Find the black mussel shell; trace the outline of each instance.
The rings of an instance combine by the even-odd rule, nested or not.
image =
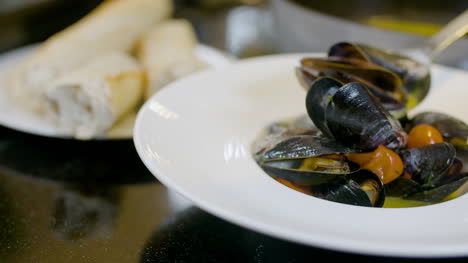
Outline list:
[[[266,173],[275,178],[281,178],[297,184],[308,185],[321,184],[344,176],[357,170],[359,168],[351,164],[351,167],[345,162],[347,169],[343,169],[338,172],[313,171],[300,169],[302,163],[306,158],[318,157],[326,155],[341,154],[345,153],[358,152],[358,150],[344,146],[330,138],[308,135],[297,135],[299,136],[282,137],[269,148],[256,154],[255,158]]]
[[[422,185],[417,182],[411,179],[406,178],[402,177],[400,177],[385,185],[385,192],[387,196],[398,197],[404,198],[415,193],[419,192],[423,190]]]
[[[366,150],[373,150],[379,145],[383,145],[391,149],[396,149],[401,148],[406,145],[407,136],[399,122],[392,117],[382,106],[375,96],[371,95],[367,88],[363,85],[359,83],[348,83],[340,88],[331,98],[321,98],[330,100],[325,111],[325,117],[323,118],[328,130],[335,139],[340,142],[351,147]],[[319,102],[308,100],[306,102],[307,111],[313,113],[315,105]],[[315,114],[310,115],[316,125],[320,128],[318,124],[323,119],[317,118]],[[308,99],[316,97],[307,96]]]
[[[382,183],[372,172],[361,170],[355,173],[354,173],[347,178],[342,178],[322,184],[311,187],[311,190],[316,197],[330,201],[359,206],[376,207],[381,207],[385,200],[385,194]]]
[[[463,165],[461,161],[459,159],[455,158],[452,164],[445,173],[443,173],[438,177],[434,178],[432,182],[433,185],[438,186],[442,185],[449,184],[460,179],[465,176],[462,173],[462,169]]]
[[[306,91],[309,90],[316,80],[317,80],[321,77],[319,75],[313,74],[315,73],[311,71],[313,70],[308,70],[307,68],[301,67],[296,67],[295,71],[296,77],[301,85]]]
[[[362,78],[342,72],[324,72],[322,75],[333,78],[344,84],[352,82],[358,82],[367,86],[373,95],[377,97],[384,108],[390,112],[395,112],[399,116],[406,113],[407,110],[404,102],[397,99],[393,96],[389,95],[389,93],[381,89],[374,84]]]
[[[369,62],[370,63],[378,65],[398,75],[402,80],[405,93],[414,98],[408,105],[410,108],[414,106],[426,96],[429,90],[431,81],[429,69],[425,64],[412,59],[406,56],[389,51],[375,48],[362,44],[354,44],[345,42],[341,42],[332,46],[329,50],[328,55],[331,57],[339,57],[347,59],[355,59]]]
[[[366,192],[366,193],[371,201],[372,206],[377,207],[382,207],[384,203],[386,195],[383,182],[378,177],[378,176],[371,172],[366,170],[361,170],[357,172],[350,175],[350,179],[354,180],[359,184],[362,191]]]
[[[422,63],[403,55],[361,44],[355,45],[362,50],[370,60],[370,61],[387,69],[399,75],[403,81],[403,87],[408,95],[413,96],[416,102],[420,102],[427,94],[430,88],[431,81],[429,68],[426,64]],[[416,106],[415,102],[414,105],[408,105],[411,106]]]
[[[427,190],[418,192],[408,196],[404,199],[426,202],[431,203],[436,203],[450,200],[459,197],[467,192],[468,192],[468,174],[463,174],[459,180],[446,184]]]
[[[330,47],[330,48],[328,52],[328,57],[352,58],[361,60],[366,61],[370,61],[369,57],[358,47],[356,45],[346,42],[339,42]]]
[[[326,124],[325,117],[325,112],[328,105],[330,101],[330,99],[343,84],[331,78],[320,78],[319,80],[315,81],[311,87],[308,91],[306,97],[306,108],[307,112],[313,121],[316,126],[327,136],[333,138],[333,136],[329,130]]]
[[[276,143],[272,144],[271,147],[257,154],[256,157],[257,161],[262,162],[266,162],[313,157],[336,154],[360,152],[358,150],[345,146],[332,139],[320,136],[306,135],[297,135],[299,136],[283,137],[278,139]]]
[[[423,112],[416,115],[411,119],[409,129],[417,125],[424,124],[430,125],[438,129],[442,136],[448,139],[453,139],[458,138],[461,143],[465,145],[468,138],[468,125],[464,122],[456,118],[450,116],[446,114],[438,112]]]
[[[328,58],[306,58],[301,60],[301,69],[308,72],[315,72],[319,75],[332,77],[338,79],[365,80],[367,85],[386,93],[398,101],[405,102],[406,98],[402,88],[403,83],[400,78],[394,73],[386,69],[362,60],[341,58],[337,57],[330,57]]]
[[[457,145],[455,146],[457,159],[462,163],[461,173],[468,173],[468,145],[458,146]]]
[[[448,143],[439,143],[430,145],[406,150],[402,151],[400,155],[404,163],[405,171],[410,174],[411,174],[413,179],[426,187],[433,187],[442,184],[444,176],[452,165],[454,161],[456,154],[454,146]]]
[[[355,48],[359,49],[363,53],[367,59],[373,63],[381,66],[397,74],[404,79],[413,76],[417,71],[421,71],[421,75],[424,71],[427,75],[427,66],[424,64],[401,54],[398,54],[394,52],[373,47],[363,44],[355,44]]]
[[[339,179],[344,177],[352,171],[345,171],[341,173],[334,173],[315,171],[303,170],[299,169],[303,159],[294,159],[292,160],[269,162],[261,164],[261,168],[268,174],[272,177],[278,179],[283,179],[296,184],[303,185],[315,185],[322,184]]]

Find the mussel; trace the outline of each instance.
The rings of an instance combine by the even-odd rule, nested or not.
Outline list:
[[[341,86],[339,82],[330,78],[325,77],[316,80],[309,89],[306,98],[306,108],[310,117],[317,127],[327,136],[355,148],[366,150],[370,150],[374,149],[379,145],[383,145],[391,149],[397,149],[403,147],[406,143],[406,134],[399,122],[392,117],[382,106],[375,96],[371,94],[366,86],[356,82],[349,83]]]
[[[420,191],[406,197],[404,198],[406,199],[412,200],[429,203],[427,204],[442,202],[450,200],[458,197],[468,192],[468,174],[462,174],[459,179],[453,182],[446,184],[433,188],[426,190]]]
[[[429,68],[425,62],[421,62],[400,54],[398,54],[388,50],[379,49],[363,44],[358,43],[354,44],[345,42],[341,42],[334,45],[329,49],[328,56],[332,57],[351,58],[360,59],[380,66],[398,75],[402,79],[404,92],[410,97],[407,100],[407,107],[411,108],[424,99],[430,88],[431,81]]]
[[[301,61],[301,66],[295,69],[301,79],[306,80],[301,82],[307,91],[310,87],[310,83],[316,80],[320,77],[330,77],[344,84],[352,82],[358,82],[367,86],[373,95],[375,95],[386,109],[396,116],[402,116],[406,113],[405,100],[406,96],[402,91],[402,83],[399,77],[395,74],[383,68],[373,65],[369,63],[357,60],[350,60],[345,62],[335,58],[322,59],[318,58],[306,58]]]
[[[386,197],[391,197],[400,198],[404,200],[408,200],[420,202],[420,205],[427,205],[447,201],[458,197],[468,192],[468,173],[458,175],[458,179],[452,182],[431,188],[426,188],[412,179],[401,177],[389,184],[385,185],[385,193]]]
[[[325,155],[339,154],[355,152],[358,150],[343,145],[331,139],[322,136],[304,135],[299,135],[295,136],[286,136],[278,138],[277,140],[273,142],[267,147],[261,151],[256,153],[256,159],[261,162],[267,162],[290,159],[297,159],[322,156]]]
[[[354,169],[347,164],[344,160],[327,158],[326,156],[352,152],[356,152],[356,150],[342,145],[332,140],[325,137],[306,135],[298,136],[287,136],[279,138],[276,142],[272,142],[270,146],[263,149],[256,153],[255,157],[257,161],[264,170],[274,178],[284,179],[297,184],[306,185],[319,184],[334,180],[347,174],[351,173]]]
[[[340,42],[330,47],[327,58],[305,58],[301,62],[300,70],[309,72],[312,76],[327,76],[335,78],[344,83],[353,82],[358,82],[365,85],[370,88],[371,92],[379,98],[384,106],[396,116],[400,117],[404,115],[406,109],[412,108],[426,96],[430,87],[430,76],[428,67],[424,64],[404,56],[387,51],[377,49],[361,44],[355,44],[344,42]]]
[[[406,150],[401,153],[401,156],[404,162],[406,172],[410,174],[414,180],[423,185],[430,187],[438,186],[443,184],[444,178],[452,165],[453,165],[455,159],[456,153],[454,146],[444,142]],[[460,169],[456,169],[453,173],[453,177],[457,175]]]
[[[385,191],[387,196],[402,198],[405,198],[415,193],[423,191],[422,185],[415,181],[409,178],[401,177],[400,177],[395,180],[389,184],[385,185]]]
[[[359,167],[348,161],[339,154],[359,152],[359,150],[344,146],[331,139],[321,136],[299,135],[297,136],[285,136],[269,147],[262,150],[256,153],[255,157],[257,161],[266,173],[279,181],[294,185],[303,192],[307,192],[316,197],[332,201],[363,206],[382,206],[384,201],[385,194],[383,190],[383,184],[376,175],[368,171],[358,169]]]
[[[402,80],[394,73],[381,67],[368,62],[354,59],[350,59],[344,60],[340,58],[331,57],[326,59],[318,58],[306,58],[301,61],[301,66],[300,68],[312,74],[315,71],[323,76],[336,78],[345,83],[363,81],[368,87],[387,94],[397,100],[402,101],[405,95],[402,90]]]
[[[354,173],[346,178],[341,178],[341,180],[337,180],[324,184],[317,185],[311,187],[311,191],[314,196],[330,201],[354,205],[360,206],[377,207],[382,207],[385,200],[385,195],[384,186],[380,180],[371,172],[365,170],[361,170],[355,173]]]

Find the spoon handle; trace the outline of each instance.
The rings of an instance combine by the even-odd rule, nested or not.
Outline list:
[[[424,50],[426,54],[430,59],[432,61],[442,51],[449,46],[454,42],[465,35],[468,31],[468,9],[462,13],[454,19],[449,22],[445,27],[441,29],[438,33],[431,37],[425,45]]]

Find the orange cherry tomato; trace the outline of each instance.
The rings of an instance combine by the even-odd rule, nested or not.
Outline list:
[[[346,155],[349,160],[360,165],[361,169],[365,169],[370,171],[377,175],[382,181],[385,184],[389,183],[399,177],[403,172],[403,163],[401,159],[398,154],[387,148],[381,145],[379,145],[375,151],[367,153],[351,154]]]
[[[430,125],[422,124],[421,125],[417,125],[411,129],[411,130],[408,136],[408,142],[407,147],[409,148],[413,148],[425,146],[432,144],[439,143],[443,142],[443,138],[440,132],[434,127]]]

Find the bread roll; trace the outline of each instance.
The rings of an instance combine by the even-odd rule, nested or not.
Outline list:
[[[18,102],[38,112],[44,112],[44,91],[48,88],[51,81],[65,73],[74,70],[95,57],[111,51],[120,51],[125,52],[131,50],[141,35],[158,22],[169,17],[172,11],[172,0],[107,0],[78,22],[53,36],[43,43],[39,49],[23,63],[19,67],[12,75],[11,88],[11,94],[16,98]]]
[[[58,128],[65,134],[71,134],[78,139],[89,139],[95,136],[104,134],[114,123],[136,107],[141,101],[143,93],[144,79],[144,74],[135,58],[123,53],[111,53],[97,58],[80,68],[64,75],[50,83],[45,93],[48,117],[57,123]]]
[[[197,40],[192,26],[188,21],[180,19],[168,20],[158,24],[144,35],[137,46],[137,55],[147,74],[147,83],[145,93],[146,100],[154,93],[164,86],[173,81],[188,74],[192,73],[207,66],[199,60],[195,55],[195,49],[197,44]]]

